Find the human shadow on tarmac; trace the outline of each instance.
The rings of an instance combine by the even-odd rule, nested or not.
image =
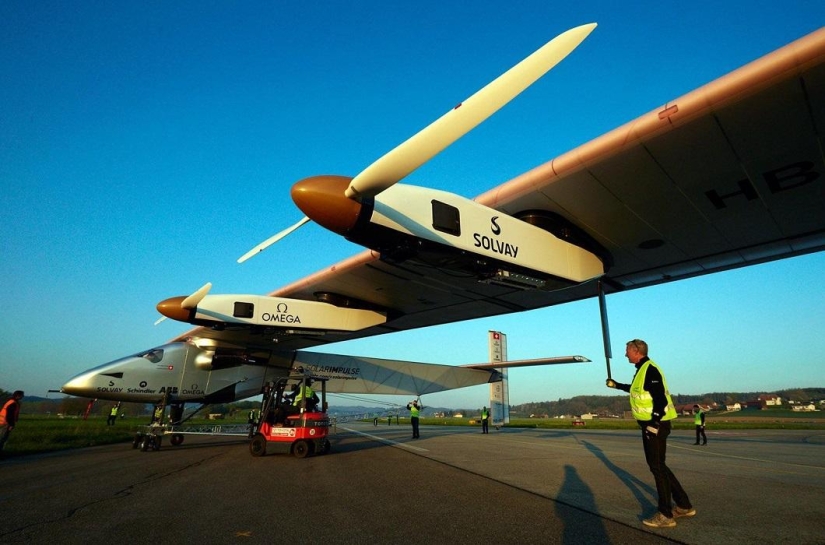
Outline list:
[[[583,518],[577,508],[598,516],[599,512],[591,489],[579,476],[575,468],[570,465],[564,465],[565,476],[559,492],[556,498],[556,514],[563,522],[563,532],[561,538],[561,543],[610,543],[610,539],[602,521],[594,525],[592,518]],[[577,509],[570,509],[571,505]],[[582,525],[585,520],[587,525]]]
[[[603,451],[594,445],[586,441],[580,441],[583,445],[626,485],[638,502],[640,506],[640,521],[643,517],[643,513],[657,510],[657,504],[650,499],[656,496],[656,489],[650,485],[643,482],[630,473],[624,470],[615,464],[605,455]]]

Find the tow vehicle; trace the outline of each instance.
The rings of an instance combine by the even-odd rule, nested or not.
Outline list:
[[[260,418],[252,436],[249,447],[252,456],[261,456],[272,453],[293,454],[300,459],[310,455],[328,453],[331,447],[328,438],[330,421],[327,414],[326,389],[326,379],[308,374],[295,374],[268,384],[265,389]],[[308,388],[317,389],[320,385],[320,397],[303,395],[297,405],[294,401],[296,395]]]
[[[220,423],[192,424],[185,424],[209,404],[204,404],[184,417],[184,405],[180,403],[168,404],[166,397],[154,409],[152,421],[149,425],[143,426],[135,433],[132,447],[144,451],[156,451],[160,449],[164,437],[169,436],[171,445],[180,447],[186,435],[236,437],[237,438],[251,438],[254,431],[253,424],[224,424]],[[167,406],[171,407],[167,417],[166,412]]]

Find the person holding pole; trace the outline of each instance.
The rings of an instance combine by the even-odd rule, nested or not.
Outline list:
[[[676,517],[693,517],[696,513],[686,492],[674,474],[665,463],[667,438],[671,431],[671,422],[677,415],[665,378],[657,364],[648,358],[648,345],[644,340],[634,339],[626,344],[626,356],[629,362],[635,365],[636,371],[631,384],[618,383],[611,378],[607,378],[606,385],[629,393],[631,410],[641,429],[645,456],[650,470],[654,477],[658,496],[658,509],[655,515],[642,521],[644,525],[657,528],[676,527]]]

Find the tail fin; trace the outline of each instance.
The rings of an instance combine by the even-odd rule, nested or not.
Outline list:
[[[509,397],[508,370],[505,368],[500,371],[501,380],[490,384],[490,416],[492,425],[497,428],[510,423],[509,406]]]

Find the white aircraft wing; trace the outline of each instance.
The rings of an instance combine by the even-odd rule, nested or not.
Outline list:
[[[607,293],[663,283],[825,249],[825,166],[823,159],[825,124],[825,28],[809,35],[675,100],[477,197],[476,201],[510,215],[529,210],[551,211],[567,220],[603,248],[607,271],[602,279]],[[299,349],[348,339],[545,307],[595,296],[598,289],[593,281],[560,289],[523,289],[479,281],[474,276],[456,274],[446,261],[410,259],[398,263],[383,260],[373,251],[365,251],[269,294],[315,301],[320,293],[348,298],[389,313],[386,323],[354,332],[304,333],[297,329],[279,339],[268,330],[197,328],[177,338],[202,337],[242,347]]]
[[[293,368],[301,368],[315,376],[327,379],[327,390],[335,393],[370,394],[421,395],[493,382],[501,380],[500,369],[528,366],[590,362],[587,358],[580,356],[559,357],[459,366],[424,363],[365,357],[299,351],[293,361]]]

